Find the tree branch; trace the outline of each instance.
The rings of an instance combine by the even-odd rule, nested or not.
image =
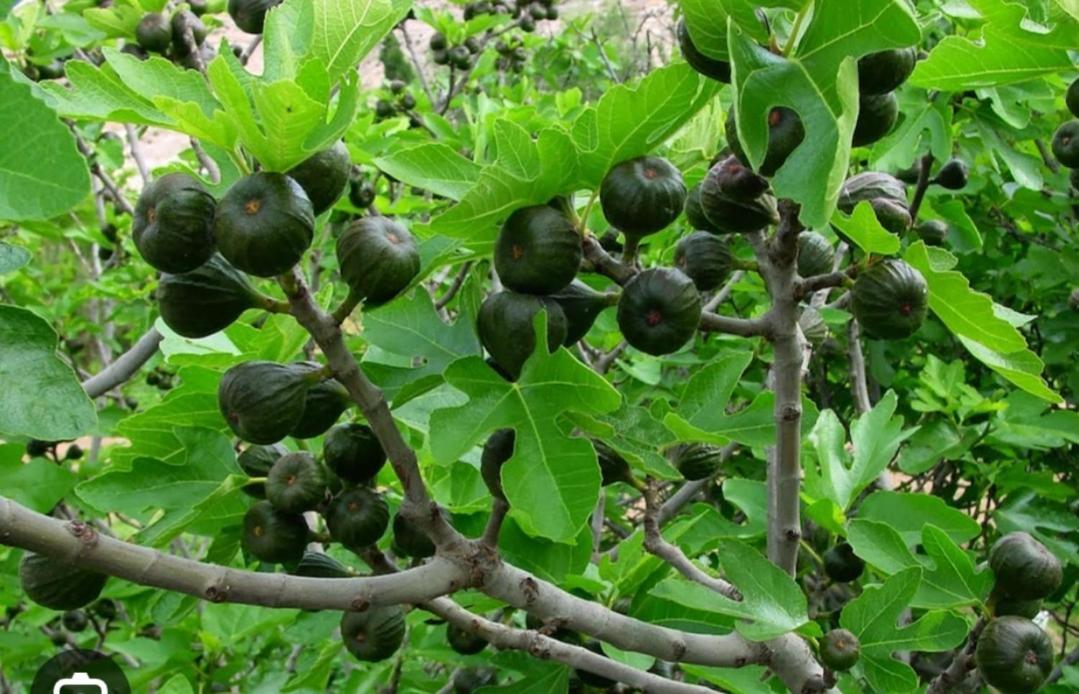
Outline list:
[[[927,690],[926,694],[943,694],[952,690],[962,683],[968,672],[974,665],[974,654],[979,636],[987,623],[983,616],[972,628],[966,643],[962,649],[956,653],[948,667],[939,674],[931,683]]]
[[[87,158],[90,171],[99,181],[119,208],[128,215],[134,216],[134,209],[124,196],[117,185],[112,179],[101,167],[97,161],[95,153],[72,126],[72,131],[75,136],[77,146],[81,154]]]
[[[424,608],[436,614],[457,627],[478,635],[498,648],[524,651],[542,660],[552,660],[651,692],[677,694],[709,694],[712,690],[700,686],[678,682],[622,664],[582,647],[562,642],[533,630],[522,630],[506,626],[474,614],[461,607],[449,598],[439,598],[425,603]]]
[[[144,185],[149,184],[151,179],[150,170],[142,153],[140,143],[138,132],[134,125],[127,123],[124,126],[131,156],[135,163],[140,176]]]
[[[602,374],[606,374],[617,359],[625,352],[628,347],[628,343],[622,339],[613,349],[598,356],[593,365],[594,370],[598,373]]]
[[[345,344],[341,330],[335,318],[322,310],[312,298],[298,269],[294,267],[290,274],[282,275],[278,279],[292,307],[292,315],[309,333],[321,349],[336,378],[348,391],[353,401],[358,405],[383,448],[402,486],[405,497],[401,512],[424,530],[439,548],[458,547],[466,541],[450,524],[440,506],[431,499],[423,480],[415,454],[398,430],[382,393],[366,376]]]
[[[797,297],[800,299],[821,290],[842,286],[849,280],[856,267],[851,265],[848,269],[805,278],[796,283],[795,290]]]
[[[688,558],[680,548],[666,541],[661,534],[658,518],[660,507],[656,480],[649,479],[643,493],[646,505],[644,520],[644,545],[647,551],[670,564],[686,578],[724,596],[733,600],[741,600],[741,595],[734,586],[723,579],[711,576]]]
[[[402,21],[397,27],[401,35],[404,44],[415,69],[420,84],[432,107],[437,103],[428,83],[424,68],[416,52],[406,27],[406,22]]]
[[[163,336],[152,326],[135,344],[99,373],[83,381],[82,386],[90,398],[96,398],[130,379],[156,353]]]
[[[706,312],[714,312],[718,307],[728,299],[735,285],[745,276],[745,270],[735,270],[725,283],[708,302],[704,305],[703,310]]]
[[[773,324],[769,314],[751,319],[746,319],[724,316],[714,313],[702,313],[699,326],[702,331],[709,332],[719,332],[746,337],[771,336]]]
[[[863,354],[860,336],[860,327],[856,319],[852,319],[848,325],[848,334],[851,380],[852,392],[855,404],[855,408],[858,414],[864,414],[873,408],[868,391],[865,360]]]
[[[446,291],[435,303],[436,310],[440,310],[450,303],[457,294],[463,285],[473,265],[473,261],[466,261],[460,268],[453,281]]]
[[[1050,684],[1055,682],[1061,678],[1063,674],[1063,668],[1079,662],[1079,648],[1074,649],[1058,662],[1046,680],[1045,684]]]
[[[523,609],[547,622],[555,622],[568,628],[591,635],[618,648],[647,654],[661,659],[727,667],[739,667],[752,663],[764,663],[769,653],[764,645],[747,641],[736,633],[721,635],[694,634],[654,625],[622,615],[600,604],[579,598],[525,571],[503,563],[487,577],[480,590],[519,609]]]
[[[766,263],[762,263],[762,270],[773,304],[770,310],[774,356],[772,369],[775,395],[774,415],[777,427],[777,441],[769,456],[768,473],[768,556],[776,564],[791,575],[795,574],[801,531],[800,514],[801,454],[801,389],[804,339],[798,324],[799,309],[795,289],[796,276],[797,240],[802,227],[798,219],[798,207],[785,200],[781,205],[781,221],[771,242],[767,244]]]
[[[582,238],[582,250],[586,265],[582,270],[595,272],[608,277],[620,285],[624,285],[637,274],[637,270],[620,262],[607,253],[592,234],[585,232]]]
[[[191,147],[202,167],[206,172],[211,183],[216,184],[220,182],[221,178],[221,174],[220,169],[215,161],[206,152],[197,138],[192,137],[190,140]]]
[[[919,165],[919,177],[909,210],[913,225],[917,223],[918,214],[930,182],[931,169],[934,161],[932,153],[928,153],[921,158]]]
[[[0,496],[0,542],[143,585],[179,592],[215,602],[230,602],[281,608],[356,610],[371,606],[421,602],[468,586],[467,570],[448,560],[437,557],[428,563],[390,577],[363,577],[344,579],[323,579],[292,576],[281,573],[254,572],[207,564],[160,552],[103,535],[81,521],[64,521],[37,513],[5,497]]]

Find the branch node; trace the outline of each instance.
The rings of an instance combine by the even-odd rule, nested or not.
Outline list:
[[[539,584],[530,576],[526,576],[520,583],[520,590],[524,593],[526,605],[530,605],[538,599],[539,595]]]
[[[228,600],[229,588],[227,585],[216,585],[216,584],[208,587],[205,592],[206,599],[214,603],[222,603]]]
[[[78,520],[73,520],[67,524],[68,531],[76,538],[88,547],[92,547],[97,544],[98,536],[97,532],[88,524]]]
[[[363,612],[367,610],[371,607],[371,602],[366,598],[361,596],[353,599],[349,604],[349,610],[355,612]]]
[[[793,542],[798,542],[801,540],[802,534],[800,530],[792,527],[793,528],[787,528],[784,532],[785,537],[788,541]]]
[[[802,411],[800,405],[790,404],[782,406],[780,419],[785,422],[791,422],[798,421],[802,415]]]

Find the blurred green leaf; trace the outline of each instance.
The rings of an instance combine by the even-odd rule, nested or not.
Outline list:
[[[84,391],[73,370],[56,355],[58,337],[50,325],[30,311],[18,307],[0,304],[0,383],[4,384],[4,395],[0,400],[0,433],[35,438],[49,441],[75,438],[94,429],[97,423],[97,415],[93,404]]]

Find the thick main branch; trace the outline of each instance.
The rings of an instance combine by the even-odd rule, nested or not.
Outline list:
[[[307,578],[280,573],[253,572],[204,563],[171,555],[103,535],[84,523],[56,519],[33,511],[0,495],[0,543],[25,549],[143,585],[179,592],[215,602],[231,602],[281,608],[350,610],[371,606],[421,602],[459,590],[467,585],[468,572],[446,559],[436,558],[426,564],[395,575],[338,579]]]

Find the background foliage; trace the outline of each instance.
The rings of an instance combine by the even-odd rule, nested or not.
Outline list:
[[[311,355],[308,335],[290,316],[249,313],[221,333],[197,341],[178,336],[159,320],[153,296],[157,278],[131,241],[131,205],[142,186],[139,140],[160,129],[181,134],[183,147],[151,172],[200,171],[218,197],[255,164],[283,172],[342,137],[380,212],[405,220],[420,243],[421,271],[409,293],[381,308],[359,311],[343,325],[348,348],[387,397],[433,495],[467,536],[481,533],[492,503],[479,473],[480,448],[494,429],[516,427],[517,448],[502,477],[511,510],[498,545],[506,560],[572,592],[656,625],[765,640],[793,631],[812,640],[841,625],[861,640],[861,664],[838,682],[842,691],[910,692],[932,680],[987,608],[993,577],[981,564],[997,535],[1023,529],[1045,544],[1065,565],[1065,581],[1039,617],[1062,656],[1075,652],[1079,533],[1075,472],[1079,337],[1075,189],[1046,146],[1067,113],[1063,95],[1076,73],[1079,8],[1064,0],[882,1],[802,3],[684,0],[677,5],[702,53],[734,62],[734,88],[700,77],[680,58],[668,12],[642,22],[619,4],[564,9],[558,24],[525,33],[508,15],[482,14],[462,22],[460,6],[414,7],[400,0],[287,0],[267,15],[260,76],[245,69],[249,36],[235,55],[222,2],[203,15],[217,52],[198,72],[156,55],[144,61],[124,51],[142,14],[165,7],[159,0],[0,2],[0,128],[10,135],[0,161],[0,493],[41,513],[97,519],[121,539],[214,563],[256,567],[240,550],[241,520],[249,505],[233,439],[217,407],[218,381],[228,367],[254,358],[285,362]],[[767,144],[767,112],[786,105],[803,115],[807,139],[771,181],[777,195],[801,203],[801,221],[861,255],[897,255],[927,279],[931,316],[913,339],[853,341],[841,306],[819,307],[827,335],[814,341],[803,394],[804,546],[794,579],[765,560],[767,449],[776,443],[768,341],[708,332],[672,356],[654,357],[625,346],[612,311],[602,312],[581,347],[535,353],[518,382],[506,382],[486,365],[473,325],[491,277],[491,247],[508,212],[570,194],[585,226],[601,238],[608,227],[593,193],[612,164],[660,152],[695,185],[727,142],[727,110],[734,109],[747,157],[759,165]],[[243,691],[440,691],[460,669],[497,667],[501,687],[547,692],[580,685],[571,668],[509,650],[462,657],[447,646],[444,623],[419,609],[409,612],[407,644],[395,658],[376,664],[351,662],[335,635],[339,614],[210,603],[114,579],[105,590],[121,612],[82,631],[65,629],[57,613],[24,600],[16,573],[21,550],[0,549],[0,599],[8,608],[0,635],[1,683],[27,683],[46,653],[73,643],[119,655],[135,688],[177,693],[238,687]],[[581,435],[602,439],[628,460],[638,481],[651,477],[670,495],[684,482],[663,451],[685,441],[730,446],[722,471],[662,532],[704,571],[725,576],[744,597],[734,602],[690,581],[645,549],[640,485],[601,485],[594,452]],[[969,183],[958,192],[930,186],[919,212],[949,225],[940,246],[883,230],[866,204],[848,214],[835,210],[841,186],[852,172],[902,170],[957,157],[970,164]],[[925,54],[898,95],[902,120],[886,138],[866,148],[849,147],[858,95],[853,56],[916,43]],[[345,196],[320,221],[304,270],[322,306],[345,299],[332,244],[339,229],[364,212]],[[103,369],[153,326],[164,336],[159,351],[132,380],[91,401],[78,382]],[[782,688],[760,665],[735,670],[685,664],[677,676],[734,692]],[[739,271],[717,311],[729,317],[759,318],[770,304],[761,276]],[[483,44],[468,70],[434,66],[421,39],[435,29],[457,46],[474,37]],[[870,567],[858,584],[831,583],[821,573],[820,554],[842,540]],[[641,248],[642,265],[671,265],[676,241],[692,230],[683,216]],[[475,590],[455,596],[465,606],[523,628],[526,617]],[[862,348],[872,409],[860,413],[851,391],[854,346]],[[378,67],[408,80],[411,108],[366,72]],[[641,669],[653,668],[655,658],[603,645],[605,656]],[[386,467],[377,481],[395,508],[402,499],[400,483]],[[356,555],[334,546],[329,553],[362,574],[368,569]],[[1064,666],[1055,690],[1079,687],[1079,669]],[[581,275],[601,292],[617,289],[606,277]],[[748,242],[733,248],[743,264],[754,258]],[[41,70],[60,63],[62,77],[41,80]],[[29,440],[50,442],[43,454],[27,454]],[[392,115],[376,115],[378,101],[392,103]],[[601,499],[599,533],[589,521]],[[754,14],[764,6],[771,34]]]

